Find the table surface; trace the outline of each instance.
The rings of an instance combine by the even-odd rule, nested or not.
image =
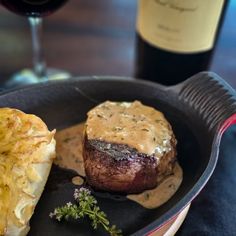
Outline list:
[[[135,20],[136,16],[137,0],[85,0],[69,0],[65,6],[55,13],[50,16],[45,18],[44,24],[43,47],[46,60],[49,67],[62,68],[72,73],[72,75],[108,75],[133,76],[134,72],[135,42]],[[0,83],[7,79],[10,75],[19,70],[26,67],[31,67],[31,40],[28,22],[25,17],[20,17],[0,7]],[[234,80],[236,73],[236,29],[235,25],[236,5],[236,0],[231,0],[229,6],[212,63],[211,70],[219,74],[236,89],[236,80]]]

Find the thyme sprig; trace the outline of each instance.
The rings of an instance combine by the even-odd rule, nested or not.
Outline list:
[[[74,193],[74,197],[76,204],[71,204],[73,203],[69,202],[65,205],[64,206],[55,208],[53,212],[49,214],[50,217],[55,219],[58,221],[60,221],[64,219],[68,221],[68,220],[72,219],[76,220],[87,217],[91,220],[91,224],[94,229],[96,229],[100,226],[101,226],[112,236],[121,236],[122,234],[121,230],[117,229],[118,228],[114,225],[110,226],[110,223],[106,215],[103,211],[102,212],[97,204],[97,200],[91,195],[91,191],[86,188],[82,187],[79,189],[75,189]]]

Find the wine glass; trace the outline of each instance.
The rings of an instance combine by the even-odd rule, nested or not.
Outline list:
[[[42,81],[61,79],[65,79],[70,77],[69,73],[61,70],[55,69],[51,69],[46,68],[46,64],[43,58],[43,55],[41,47],[42,25],[42,17],[46,16],[50,14],[62,6],[67,0],[0,0],[0,4],[7,8],[9,10],[17,14],[22,15],[28,17],[31,29],[32,38],[33,60],[33,70],[24,69],[16,74],[6,82],[5,87],[14,87],[25,84],[36,83]]]

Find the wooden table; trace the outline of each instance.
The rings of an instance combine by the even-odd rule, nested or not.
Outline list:
[[[44,51],[48,66],[65,69],[75,75],[110,75],[133,76],[134,72],[135,42],[135,23],[137,0],[70,0],[65,6],[51,16],[45,18],[44,27]],[[26,67],[31,67],[31,40],[28,23],[26,19],[13,14],[1,7],[0,9],[0,83],[7,79],[10,75],[19,70]],[[231,84],[236,89],[236,80],[234,80],[236,73],[236,29],[235,25],[236,5],[236,0],[231,0],[212,64],[211,69],[219,74]]]

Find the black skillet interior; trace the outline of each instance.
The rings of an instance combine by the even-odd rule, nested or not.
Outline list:
[[[0,98],[0,106],[7,106],[17,108],[29,113],[33,113],[39,116],[46,122],[50,129],[56,128],[59,129],[78,123],[86,119],[86,112],[95,105],[105,100],[124,101],[130,101],[139,100],[146,104],[154,107],[163,112],[171,124],[178,141],[178,160],[183,169],[184,176],[182,185],[174,196],[166,203],[157,209],[151,210],[146,209],[131,201],[123,198],[112,198],[105,194],[97,196],[100,207],[106,212],[112,224],[116,224],[123,231],[124,235],[142,235],[159,226],[175,214],[190,201],[193,196],[198,192],[206,181],[214,167],[217,158],[214,159],[209,168],[213,137],[201,121],[197,119],[195,114],[190,111],[179,102],[174,89],[168,89],[154,84],[136,80],[114,79],[109,78],[107,79],[78,78],[74,80],[43,84],[24,88],[4,94]],[[71,179],[75,174],[75,172],[59,169],[54,166],[52,170],[45,190],[36,208],[35,213],[31,220],[31,230],[29,234],[33,236],[42,235],[72,236],[77,235],[107,235],[102,231],[94,231],[86,220],[79,223],[72,222],[68,223],[57,223],[49,218],[49,213],[56,207],[73,200],[73,193],[75,186],[71,183]],[[207,167],[207,165],[209,169],[202,180],[198,181]]]

